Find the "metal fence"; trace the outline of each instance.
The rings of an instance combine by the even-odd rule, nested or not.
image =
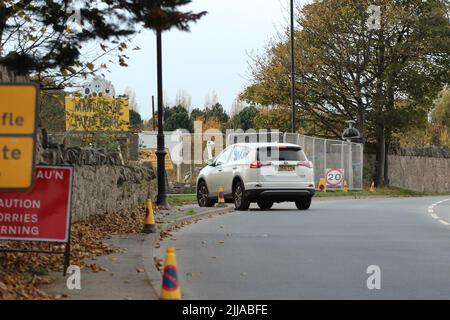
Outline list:
[[[343,169],[344,177],[347,181],[349,190],[363,190],[363,144],[355,143],[339,140],[327,139],[296,134],[286,133],[284,141],[301,145],[309,160],[313,162],[314,166],[316,185],[320,178],[325,176],[327,169],[334,168],[338,168]]]
[[[344,141],[314,137],[299,134],[283,133],[277,131],[245,133],[241,132],[219,135],[215,133],[183,133],[176,131],[174,132],[165,132],[166,147],[168,148],[174,163],[174,171],[168,173],[173,185],[194,184],[198,173],[205,165],[208,158],[206,145],[208,141],[215,141],[213,156],[217,156],[222,149],[232,144],[246,142],[282,142],[298,144],[302,147],[309,160],[314,163],[315,181],[317,186],[320,178],[324,178],[327,170],[331,168],[342,168],[350,190],[361,190],[363,186],[363,145]],[[140,136],[141,146],[145,140],[147,147],[156,147],[156,140],[148,137],[154,134],[146,133]]]

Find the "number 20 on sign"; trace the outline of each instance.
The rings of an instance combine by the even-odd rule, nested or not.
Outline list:
[[[39,89],[37,85],[33,84],[0,84],[0,190],[25,190],[31,188],[33,184],[34,170],[34,158],[36,127],[36,118]]]

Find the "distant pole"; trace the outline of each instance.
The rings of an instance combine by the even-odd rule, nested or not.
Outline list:
[[[157,43],[157,83],[158,105],[158,124],[157,145],[157,149],[156,153],[157,157],[157,176],[158,192],[156,202],[157,205],[164,208],[169,208],[167,200],[166,188],[166,184],[165,157],[166,153],[165,148],[163,121],[164,116],[163,103],[162,57],[161,32],[159,28],[156,33]]]
[[[290,7],[291,29],[290,27],[291,35],[291,99],[292,119],[292,133],[296,133],[296,120],[295,99],[295,69],[294,48],[294,0],[290,0]]]
[[[156,129],[155,116],[154,96],[152,96],[152,123],[153,131],[157,130]]]

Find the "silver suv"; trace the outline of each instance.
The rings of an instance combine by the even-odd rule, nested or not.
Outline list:
[[[293,201],[299,210],[305,210],[310,207],[311,199],[315,192],[313,165],[308,159],[299,145],[284,143],[239,143],[231,145],[225,149],[214,159],[208,160],[208,165],[200,171],[197,181],[197,196],[198,204],[202,207],[211,207],[217,202],[219,186],[223,188],[225,202],[234,203],[236,210],[247,210],[252,202],[256,202],[261,209],[270,209],[275,202]]]

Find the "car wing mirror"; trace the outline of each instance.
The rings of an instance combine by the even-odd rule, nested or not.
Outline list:
[[[215,166],[214,159],[208,159],[207,161],[207,165],[210,166]]]

